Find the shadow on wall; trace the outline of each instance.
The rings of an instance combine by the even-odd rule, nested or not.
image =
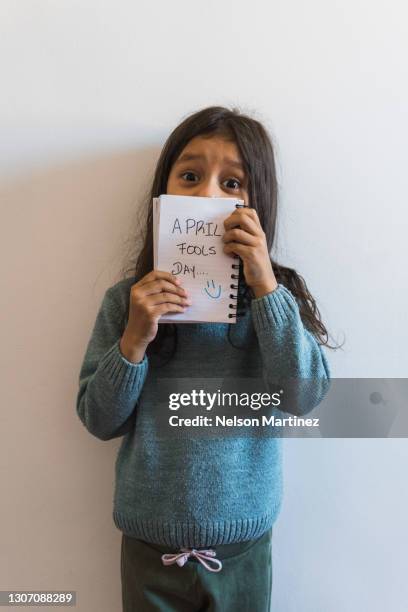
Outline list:
[[[5,323],[2,336],[2,404],[7,408],[2,415],[1,461],[7,468],[2,501],[2,515],[5,526],[2,544],[7,553],[7,566],[0,563],[0,571],[5,585],[24,585],[41,589],[50,583],[67,590],[77,590],[83,610],[114,610],[120,598],[120,537],[111,520],[114,462],[120,440],[102,444],[93,439],[81,424],[75,410],[79,371],[88,339],[104,292],[118,274],[126,258],[126,244],[137,232],[137,208],[148,188],[160,147],[113,151],[108,154],[60,162],[0,178],[0,199],[2,206],[2,313]],[[102,577],[105,589],[99,589]],[[94,603],[97,592],[101,601]]]
[[[125,258],[128,240],[133,255],[138,225],[136,212],[150,187],[156,161],[162,147],[151,147],[138,150],[114,152],[99,157],[87,157],[45,167],[10,178],[4,177],[0,178],[0,199],[6,220],[7,232],[3,239],[4,253],[13,253],[19,251],[21,255],[8,262],[6,273],[15,300],[18,292],[18,278],[27,278],[27,267],[41,269],[44,282],[63,274],[70,286],[74,298],[76,285],[79,291],[85,290],[96,281],[105,289],[116,278]]]

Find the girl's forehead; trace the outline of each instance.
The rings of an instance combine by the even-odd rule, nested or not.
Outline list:
[[[218,148],[237,149],[236,143],[232,140],[218,134],[212,135],[200,135],[193,138],[188,142],[184,148],[184,151],[188,149],[205,148]]]
[[[209,137],[198,136],[191,139],[180,153],[177,159],[179,161],[183,159],[191,159],[195,156],[204,156],[208,155],[215,158],[223,158],[225,157],[234,159],[242,162],[238,147],[235,142],[227,139],[218,135],[214,135]]]

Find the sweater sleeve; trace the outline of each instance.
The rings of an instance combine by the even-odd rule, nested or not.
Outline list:
[[[121,353],[119,345],[121,337],[120,319],[122,314],[122,307],[115,299],[111,287],[106,291],[96,319],[92,333],[88,343],[79,376],[79,388],[76,405],[77,414],[88,431],[101,440],[107,440],[121,436],[128,432],[134,426],[136,415],[136,405],[147,375],[148,367],[148,359],[146,355],[140,363],[129,362]]]
[[[282,410],[298,416],[309,412],[322,401],[327,392],[330,385],[330,371],[327,359],[313,335],[304,327],[296,300],[290,291],[279,283],[277,288],[266,295],[252,300],[251,311],[261,353],[263,366],[263,375],[264,381],[269,391],[276,390],[277,386],[284,390]]]

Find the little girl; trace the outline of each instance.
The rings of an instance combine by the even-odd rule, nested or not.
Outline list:
[[[208,107],[187,117],[168,137],[158,161],[151,189],[144,244],[130,278],[124,278],[106,291],[88,344],[79,377],[77,414],[88,431],[102,441],[124,436],[117,457],[113,521],[122,534],[121,559],[123,612],[158,611],[269,612],[271,598],[272,576],[271,542],[273,526],[282,504],[282,441],[279,437],[195,438],[184,436],[167,438],[159,426],[154,395],[160,375],[167,379],[235,376],[262,377],[265,381],[302,378],[314,380],[314,394],[287,409],[297,415],[305,414],[322,400],[330,378],[328,362],[321,348],[329,338],[316,304],[300,274],[271,260],[270,252],[274,242],[277,211],[277,184],[273,149],[269,135],[260,122],[234,109]],[[152,232],[152,199],[163,194],[240,198],[247,207],[238,208],[224,220],[224,253],[240,258],[242,265],[238,289],[238,317],[234,325],[221,323],[157,324],[161,314],[183,312],[192,303],[181,279],[168,271],[153,269]]]

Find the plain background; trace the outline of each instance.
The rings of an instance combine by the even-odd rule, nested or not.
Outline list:
[[[167,135],[186,115],[210,104],[235,105],[264,122],[275,141],[280,188],[278,260],[296,268],[305,278],[333,338],[346,344],[340,352],[327,351],[334,377],[406,377],[408,333],[402,314],[407,311],[406,244],[408,175],[406,171],[407,115],[407,9],[404,1],[316,0],[170,2],[5,0],[0,1],[0,102],[2,338],[1,347],[1,589],[76,590],[80,612],[110,612],[120,610],[120,536],[111,519],[115,459],[120,440],[102,442],[88,434],[75,413],[79,368],[104,291],[117,280],[125,245],[135,228],[135,212]],[[279,612],[404,612],[408,598],[406,574],[407,441],[403,439],[285,440],[285,500],[273,536],[273,610]]]

